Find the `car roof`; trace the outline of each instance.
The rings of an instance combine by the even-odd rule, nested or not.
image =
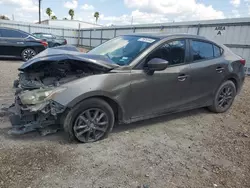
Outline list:
[[[186,38],[190,38],[203,39],[208,40],[205,37],[196,35],[188,34],[184,33],[176,34],[160,33],[155,33],[151,32],[153,33],[138,33],[128,34],[125,36],[134,36],[145,37],[149,37],[161,39],[172,37],[174,38],[177,37],[175,38],[181,37]]]
[[[0,29],[4,29],[17,31],[25,33],[28,35],[29,35],[31,34],[27,32],[20,29],[11,28],[7,27],[4,27],[0,26]]]
[[[5,29],[12,30],[25,32],[25,31],[18,29],[13,28],[5,27],[0,26],[0,29]]]

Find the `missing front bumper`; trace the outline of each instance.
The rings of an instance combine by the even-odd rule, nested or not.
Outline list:
[[[29,122],[29,123],[23,120],[22,119],[20,116],[16,115],[12,115],[11,117],[10,115],[10,121],[12,125],[12,127],[10,131],[8,133],[12,135],[21,135],[30,132],[47,128],[47,127],[52,125],[56,125],[56,121],[54,120],[48,120],[40,122],[39,121]],[[60,128],[60,126],[57,127]]]
[[[56,132],[60,129],[60,118],[61,114],[65,111],[65,107],[54,101],[48,101],[44,103],[35,105],[23,106],[25,105],[20,104],[20,101],[16,97],[15,104],[15,105],[8,110],[14,114],[10,116],[10,121],[12,125],[12,127],[10,131],[9,130],[9,134],[15,135],[19,135],[34,131],[41,131],[43,136],[44,135]]]

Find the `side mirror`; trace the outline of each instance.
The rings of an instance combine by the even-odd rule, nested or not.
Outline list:
[[[151,59],[149,62],[148,60],[147,67],[148,71],[151,72],[157,71],[161,71],[166,69],[169,63],[167,63],[169,62],[165,60],[160,58],[155,58]]]

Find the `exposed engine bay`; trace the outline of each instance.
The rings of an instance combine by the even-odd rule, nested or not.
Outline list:
[[[60,129],[63,119],[63,113],[67,112],[67,108],[53,100],[54,96],[62,92],[66,89],[63,85],[74,80],[83,78],[92,75],[101,74],[109,72],[114,66],[107,57],[103,56],[85,54],[78,52],[75,47],[70,46],[70,51],[68,45],[66,47],[47,49],[22,65],[19,69],[19,78],[13,82],[14,88],[16,88],[14,104],[10,106],[9,111],[13,114],[9,117],[13,128],[8,133],[18,135],[33,131],[41,131],[41,134],[44,135],[55,132]]]
[[[87,67],[76,61],[72,60],[63,60],[65,61],[51,62],[41,62],[43,63],[33,65],[30,69],[25,72],[21,72],[19,75],[19,80],[15,82],[15,87],[17,87],[19,83],[20,88],[25,89],[36,89],[41,88],[47,86],[51,87],[54,86],[56,87],[68,82],[72,81],[76,79],[84,77],[89,75],[101,73],[101,71],[96,70],[90,67]]]

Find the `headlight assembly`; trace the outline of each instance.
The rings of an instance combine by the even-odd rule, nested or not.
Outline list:
[[[26,91],[19,95],[20,99],[22,103],[23,104],[32,105],[41,103],[49,100],[53,98],[54,95],[61,92],[65,90],[67,88],[63,88],[62,87],[53,89],[49,88],[43,89],[38,89],[30,91]]]

